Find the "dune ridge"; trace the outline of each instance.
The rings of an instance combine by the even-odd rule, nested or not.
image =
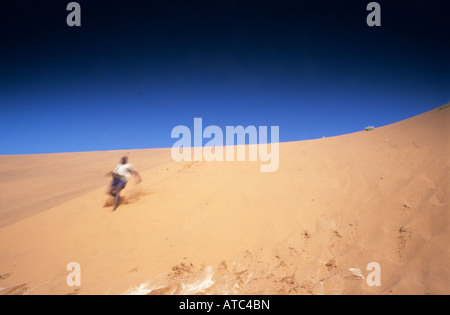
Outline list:
[[[173,162],[169,149],[158,149],[0,157],[0,187],[5,193],[0,198],[0,294],[450,294],[449,213],[449,108],[443,107],[391,125],[341,136],[280,144],[280,167],[275,173],[259,173],[259,162]],[[104,176],[126,152],[145,180],[137,186],[131,181],[125,190],[121,206],[113,213],[110,198],[105,193],[109,179]],[[68,262],[78,262],[81,267],[81,287],[69,287],[66,282]],[[375,261],[381,266],[381,286],[368,286],[366,265]],[[351,268],[358,269],[363,277],[355,275]]]

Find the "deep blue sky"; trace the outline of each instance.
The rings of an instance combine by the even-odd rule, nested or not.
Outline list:
[[[133,1],[79,1],[82,10],[81,27],[72,29],[66,25],[66,5],[71,1],[24,1],[2,0],[0,9],[0,154],[19,154],[169,147],[176,141],[169,136],[176,125],[193,126],[193,117],[202,117],[204,125],[280,126],[280,141],[292,141],[338,135],[358,131],[369,125],[382,126],[431,110],[450,101],[449,58],[450,54],[448,14],[444,1],[379,1],[382,11],[382,27],[372,29],[366,25],[366,6],[370,1],[235,0]]]

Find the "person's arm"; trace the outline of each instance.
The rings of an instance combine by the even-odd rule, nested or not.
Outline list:
[[[142,180],[142,179],[140,175],[134,167],[133,165],[130,165],[128,169],[130,172],[131,170],[132,175],[135,175],[137,178],[138,179],[136,183],[138,184],[143,181]]]
[[[113,173],[114,172],[110,171],[104,176],[108,177],[113,175]]]
[[[137,183],[138,185],[141,181],[142,183],[142,179],[139,173],[135,170],[133,171],[133,175],[135,175],[138,179]]]

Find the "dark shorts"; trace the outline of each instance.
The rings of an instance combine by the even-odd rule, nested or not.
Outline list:
[[[114,178],[112,184],[112,189],[115,190],[120,190],[124,189],[127,183],[122,179],[118,178]]]

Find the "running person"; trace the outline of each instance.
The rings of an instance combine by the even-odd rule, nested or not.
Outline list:
[[[121,159],[120,164],[117,165],[113,172],[110,172],[106,175],[110,176],[112,174],[113,180],[111,184],[110,193],[115,199],[114,207],[113,211],[116,210],[119,204],[120,193],[122,189],[124,189],[131,175],[135,175],[139,178],[137,183],[141,183],[142,179],[140,175],[136,170],[132,164],[128,163],[128,157],[124,155]]]

